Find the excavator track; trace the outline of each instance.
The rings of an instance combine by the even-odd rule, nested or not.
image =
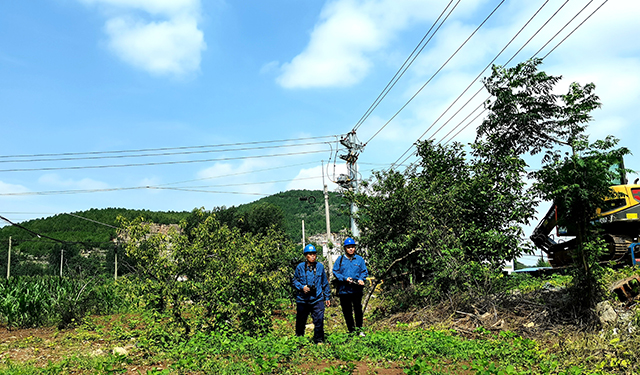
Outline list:
[[[635,240],[630,236],[606,234],[603,237],[607,246],[607,252],[601,256],[600,261],[602,262],[617,261],[622,259],[628,252],[628,248]],[[557,244],[551,247],[547,252],[550,263],[552,267],[562,267],[571,265],[573,261],[572,257],[572,253],[576,245],[576,241],[572,239],[572,240]]]

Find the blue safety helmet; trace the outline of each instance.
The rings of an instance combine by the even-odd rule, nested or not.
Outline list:
[[[304,247],[303,254],[314,253],[318,252],[317,251],[314,245],[310,244],[309,244]]]
[[[343,247],[345,247],[349,245],[356,245],[355,241],[351,237],[347,237],[344,242],[343,245]]]

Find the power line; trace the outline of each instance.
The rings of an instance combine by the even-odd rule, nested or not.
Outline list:
[[[1,219],[14,226],[24,230],[38,237],[39,238],[44,238],[60,243],[66,244],[67,242],[41,234],[40,234],[29,229],[19,224],[13,222],[5,217],[0,215],[0,219]]]
[[[41,171],[64,170],[97,169],[113,168],[134,167],[149,166],[166,165],[185,164],[222,161],[270,158],[288,156],[304,155],[325,152],[327,150],[312,150],[314,151],[309,151],[286,153],[266,155],[245,156],[195,160],[172,161],[160,162],[138,163],[107,165],[79,166],[59,167],[26,168],[0,169],[0,172],[20,172]]]
[[[317,162],[306,162],[304,163],[292,164],[284,166],[267,168],[244,172],[231,173],[196,179],[173,182],[151,186],[147,185],[142,186],[126,187],[105,188],[99,189],[78,189],[31,192],[7,193],[0,193],[0,196],[25,196],[48,195],[56,195],[79,194],[92,193],[109,192],[133,190],[156,189],[160,190],[166,187],[169,191],[169,185],[173,185],[214,179],[231,177],[288,168],[296,167],[306,165],[314,164]],[[278,181],[271,181],[250,183],[246,183],[219,185],[197,186],[195,187],[222,187],[265,184],[269,183],[286,182],[291,180],[282,180]],[[5,212],[5,214],[54,214],[47,212],[43,213],[35,212]],[[310,177],[308,178],[300,178],[296,180],[312,179],[317,177]],[[227,192],[230,194],[243,194],[240,192]],[[187,186],[182,188],[195,188]],[[250,195],[256,195],[253,193],[246,193]]]
[[[543,57],[543,59],[547,57],[548,56],[570,36],[580,27],[607,2],[609,0],[605,0],[601,5],[588,16],[573,30],[561,41],[550,51]],[[591,2],[584,7],[586,8],[590,3],[592,3]]]
[[[0,196],[26,196],[49,195],[63,195],[76,194],[120,191],[143,190],[171,190],[196,191],[192,189],[197,189],[219,187],[230,187],[271,184],[292,181],[289,179],[285,180],[278,180],[257,182],[211,185],[192,186],[174,187],[158,185],[150,185],[130,187],[105,188],[99,189],[76,189],[66,190],[44,191],[32,192],[10,193],[0,193]],[[266,195],[268,194],[245,192],[223,191],[216,191],[216,193],[258,195]],[[320,179],[322,176],[311,177],[297,178],[296,181],[303,180]],[[91,221],[91,219],[88,219],[78,216],[79,218]],[[72,214],[68,215],[77,216]]]
[[[170,156],[179,155],[177,156],[196,154],[215,153],[226,152],[247,151],[280,148],[284,148],[308,146],[326,144],[326,142],[307,142],[309,143],[290,144],[271,146],[248,147],[240,148],[233,148],[209,150],[169,152],[150,154],[117,155],[105,156],[73,157],[47,158],[16,160],[0,160],[0,163],[36,162],[68,161],[110,159],[134,158],[145,157]]]
[[[118,229],[118,227],[113,226],[109,224],[104,223],[94,220],[87,218],[71,213],[65,213],[68,215],[78,218],[95,223],[105,226],[115,229]]]
[[[570,23],[574,21],[576,17],[582,13],[593,1],[592,0],[587,4],[573,17],[552,37],[535,53],[533,54],[531,58],[535,57],[538,54],[566,28]],[[548,53],[541,59],[543,60],[560,45],[583,24],[609,0],[605,0],[600,6],[589,15],[577,26],[561,41]],[[470,126],[473,121],[468,123],[446,142],[448,143],[465,129]],[[505,65],[512,61],[515,55],[505,63]],[[558,10],[554,15],[568,2],[568,0]],[[523,45],[516,54],[520,52],[524,47]],[[461,122],[453,129],[455,129],[463,123]],[[491,98],[487,97],[483,102],[485,102]],[[532,37],[524,45],[528,44]],[[549,22],[547,21],[543,27]],[[486,108],[483,112],[486,112]],[[538,32],[541,30],[539,28]],[[445,136],[443,139],[447,137]]]
[[[275,140],[259,141],[232,143],[207,145],[189,146],[170,147],[122,150],[101,151],[87,152],[76,152],[54,153],[33,154],[13,155],[0,155],[0,159],[11,158],[20,158],[47,157],[52,156],[56,157],[67,156],[90,155],[115,154],[123,153],[146,152],[151,152],[177,150],[209,148],[221,147],[240,146],[260,144],[280,143],[285,142],[331,138],[337,137],[337,135],[330,135],[326,136],[308,137]]]
[[[359,128],[391,90],[404,74],[427,45],[435,35],[457,6],[461,0],[459,0],[447,15],[443,21],[425,43],[423,44],[424,41],[431,32],[442,16],[447,10],[453,1],[451,0],[435,21],[421,40],[385,87],[358,122],[356,124],[353,129],[354,133]]]
[[[567,4],[568,0],[566,0],[556,11],[527,41],[505,64],[505,65],[512,61],[533,38],[549,23],[552,18],[556,16],[561,9]],[[532,57],[536,55],[554,39],[559,35],[559,33],[563,30],[594,1],[592,0],[584,7],[573,17],[552,37],[547,42],[544,46],[535,53]],[[549,52],[542,58],[544,59],[568,38],[574,32],[580,27],[596,12],[609,0],[606,0],[584,20]],[[477,95],[482,91],[482,88],[468,101],[451,117],[447,123],[454,117]],[[409,149],[398,158],[395,163],[392,164],[390,168],[391,168],[415,146],[415,143],[409,147]],[[451,138],[447,142],[451,141],[454,138],[470,125],[474,121],[471,121],[466,125]],[[466,119],[465,117],[454,129],[460,126]],[[403,163],[407,161],[409,157],[413,156],[413,153],[403,160]],[[419,140],[427,133],[425,132],[417,139]],[[434,135],[440,130],[441,130],[444,125],[438,129]],[[436,122],[443,116],[441,115]],[[459,96],[456,101],[461,97]],[[479,115],[474,118],[475,120]],[[485,101],[489,99],[489,96]],[[451,108],[451,105],[447,110]],[[447,135],[451,133],[450,131]],[[474,111],[478,109],[476,108]],[[447,137],[445,136],[443,139]]]
[[[232,194],[245,195],[268,196],[272,194],[260,193],[243,192],[221,191],[216,191],[196,189],[185,188],[171,187],[167,187],[163,188],[153,188],[151,189],[166,190],[170,190],[190,192],[210,193],[221,194]]]
[[[61,190],[53,191],[26,192],[20,193],[0,193],[0,196],[37,196],[60,195],[67,195],[89,193],[114,192],[121,191],[144,190],[179,190],[189,188],[150,186],[139,186],[135,187],[124,187],[114,188],[92,189]],[[216,193],[225,194],[257,195],[265,195],[260,193],[241,192],[229,191],[221,191]]]
[[[435,77],[457,54],[477,32],[489,19],[500,7],[506,0],[502,0],[472,33],[445,62],[427,81],[390,119],[372,136],[365,142],[365,146],[367,144],[381,132],[390,122],[394,120],[397,115],[405,109],[415,98]]]
[[[452,108],[482,75],[497,59],[520,34],[547,4],[548,0],[542,4],[542,5],[529,19],[502,49],[480,73],[476,77],[466,88],[429,127],[418,139],[418,141],[427,134],[432,127]],[[570,0],[566,0],[554,13],[512,56],[507,62],[506,64],[513,60],[532,39],[549,23],[568,2]],[[483,88],[482,87],[448,119],[432,136],[436,134],[466,107],[476,96],[482,92]],[[411,150],[415,146],[415,142],[391,165],[390,169]],[[404,164],[412,154],[411,154],[403,161]],[[467,119],[465,117],[461,123]]]
[[[454,101],[432,124],[419,138],[419,139],[425,136],[429,131],[462,97],[482,75],[485,71],[491,67],[492,65],[502,54],[515,40],[533,20],[541,11],[548,4],[549,0],[546,0],[539,8],[518,31],[502,49],[485,67],[472,81],[458,97]],[[481,87],[459,110],[452,115],[450,119],[440,126],[432,136],[436,134],[445,126],[482,91]],[[538,33],[541,29],[545,27],[548,23],[558,12],[563,7],[567,4],[569,0],[567,0],[547,21],[530,39],[517,51],[507,63],[517,55]]]

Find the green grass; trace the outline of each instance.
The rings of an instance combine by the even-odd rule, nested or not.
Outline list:
[[[588,369],[573,365],[563,368],[562,359],[543,348],[537,342],[510,332],[493,333],[481,329],[476,331],[477,339],[466,339],[453,330],[412,328],[405,324],[380,330],[368,329],[366,337],[352,336],[335,330],[329,333],[325,345],[314,345],[310,339],[310,334],[301,338],[293,336],[289,321],[285,320],[276,325],[276,330],[269,335],[258,337],[221,332],[197,333],[187,340],[171,334],[156,316],[141,314],[137,324],[129,324],[130,318],[111,318],[108,324],[102,324],[108,317],[94,319],[59,341],[61,345],[77,346],[100,340],[106,342],[107,347],[118,346],[125,342],[134,343],[129,356],[104,355],[93,356],[88,353],[71,349],[69,355],[42,367],[27,363],[21,364],[0,361],[0,372],[4,374],[67,374],[77,369],[96,374],[119,374],[136,368],[144,374],[352,374],[355,368],[387,368],[413,375],[453,373],[478,374],[577,374],[608,373],[601,369]],[[35,341],[28,345],[38,345]]]

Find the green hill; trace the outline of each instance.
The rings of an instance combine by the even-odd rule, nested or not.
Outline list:
[[[291,190],[269,196],[248,204],[239,206],[237,212],[244,212],[261,203],[269,203],[282,208],[285,218],[285,231],[293,241],[300,242],[302,237],[302,219],[305,223],[305,234],[309,236],[322,233],[326,233],[325,210],[324,205],[324,195],[322,191],[316,190]],[[335,233],[341,230],[349,228],[349,220],[348,203],[337,193],[329,192],[329,205],[331,232]],[[300,198],[305,198],[313,197],[314,198],[301,201]],[[316,203],[311,203],[314,199]]]
[[[129,219],[142,216],[145,220],[159,224],[176,224],[183,220],[189,220],[192,211],[172,212],[164,212],[118,208],[107,208],[60,214],[50,217],[26,221],[14,226],[8,225],[0,229],[0,270],[6,270],[8,243],[11,236],[12,244],[12,273],[43,274],[54,273],[60,258],[59,253],[63,250],[69,259],[80,261],[99,255],[103,260],[97,260],[94,264],[103,264],[105,268],[95,272],[107,272],[110,265],[105,263],[104,258],[113,260],[114,243],[112,239],[116,237],[117,217],[121,215]],[[294,242],[300,242],[302,237],[301,221],[305,220],[305,231],[307,236],[326,232],[325,221],[324,198],[322,191],[300,190],[293,190],[272,195],[253,202],[235,207],[217,207],[212,210],[222,222],[247,230],[248,226],[238,225],[257,212],[274,212],[281,220],[280,226]],[[342,197],[336,193],[329,193],[331,228],[333,233],[349,227],[348,208]],[[30,264],[31,269],[19,271],[26,263]],[[252,230],[262,222],[254,220]],[[308,200],[299,200],[304,196]]]

